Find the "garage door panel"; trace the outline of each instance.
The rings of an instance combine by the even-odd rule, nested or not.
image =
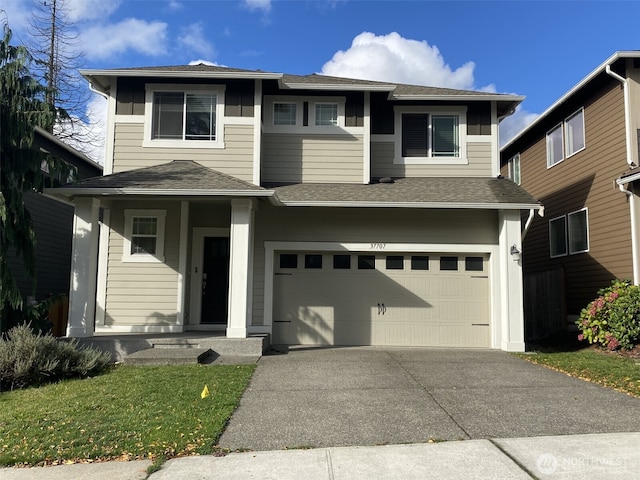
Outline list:
[[[490,343],[488,255],[481,263],[476,261],[474,269],[478,270],[478,262],[482,271],[466,271],[464,255],[459,255],[457,271],[439,271],[440,262],[437,254],[425,254],[429,259],[428,270],[412,270],[411,254],[406,254],[398,270],[398,253],[392,262],[385,262],[385,255],[376,255],[375,270],[358,269],[358,253],[351,254],[351,268],[347,270],[333,269],[332,253],[325,253],[321,269],[304,268],[304,254],[298,254],[298,267],[274,278],[274,343],[306,344],[489,347]]]

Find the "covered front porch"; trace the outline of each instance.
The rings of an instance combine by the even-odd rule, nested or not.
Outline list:
[[[91,339],[91,343],[106,345],[116,358],[140,349],[205,343],[217,352],[238,348],[236,340],[246,340],[252,352],[262,352],[269,339],[259,328],[252,327],[254,233],[255,213],[262,199],[268,200],[274,192],[210,170],[190,161],[176,161],[154,167],[118,173],[51,190],[53,194],[73,203],[75,210],[69,314],[67,337]]]

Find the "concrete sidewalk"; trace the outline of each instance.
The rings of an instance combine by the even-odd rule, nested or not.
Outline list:
[[[385,480],[461,479],[536,479],[589,480],[619,478],[637,478],[640,467],[640,433],[620,433],[565,436],[453,441],[436,443],[358,447],[338,447],[302,450],[286,450],[233,453],[222,457],[212,456],[184,457],[168,461],[161,470],[149,476],[149,480],[244,480],[254,478],[264,480],[344,480],[367,479]],[[0,480],[139,480],[147,478],[145,471],[150,461],[115,462],[22,469],[8,468],[0,469]]]

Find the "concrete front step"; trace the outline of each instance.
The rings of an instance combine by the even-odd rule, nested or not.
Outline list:
[[[207,363],[212,360],[215,355],[211,349],[207,348],[197,348],[181,346],[177,348],[151,348],[138,351],[130,354],[124,357],[124,364],[129,365],[182,365],[203,363]]]

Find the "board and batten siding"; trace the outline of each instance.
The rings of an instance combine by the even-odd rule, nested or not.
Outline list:
[[[225,148],[221,149],[191,148],[175,148],[143,147],[144,131],[144,123],[118,123],[116,120],[114,140],[114,173],[152,166],[176,160],[193,160],[204,166],[249,182],[253,181],[253,157],[254,135],[253,125],[243,125],[225,124],[224,137]]]
[[[467,149],[468,164],[461,165],[415,164],[394,164],[394,141],[371,141],[371,174],[372,178],[385,177],[412,177],[445,176],[461,176],[465,177],[492,176],[492,144],[488,142],[467,142]],[[438,159],[433,159],[435,164]]]
[[[545,218],[536,216],[527,235],[523,247],[525,273],[549,270],[560,267],[564,268],[567,305],[567,314],[576,316],[584,306],[595,297],[597,290],[608,285],[615,278],[633,278],[631,248],[630,210],[626,196],[617,189],[613,182],[627,169],[625,143],[624,107],[622,90],[616,82],[584,104],[586,148],[550,168],[547,168],[546,151],[546,139],[544,135],[527,149],[520,152],[522,186],[545,206]],[[554,258],[550,258],[548,225],[550,219],[585,208],[588,208],[589,252]],[[574,110],[566,112],[567,116],[572,114]]]
[[[363,154],[364,144],[362,135],[320,135],[276,134],[271,133],[263,135],[262,144],[262,181],[266,183],[300,183],[304,182],[313,183],[362,183],[363,175]]]
[[[444,244],[459,244],[498,245],[498,216],[496,211],[482,210],[456,210],[353,208],[338,209],[333,208],[292,207],[286,208],[265,205],[260,210],[256,218],[254,261],[253,325],[263,325],[264,309],[265,241],[300,242],[382,243]]]
[[[107,267],[107,284],[105,312],[105,326],[160,325],[175,325],[177,312],[177,294],[179,242],[180,208],[178,202],[116,202],[111,210],[109,245],[109,253]],[[157,209],[166,210],[165,240],[164,263],[122,263],[124,223],[124,209]]]

